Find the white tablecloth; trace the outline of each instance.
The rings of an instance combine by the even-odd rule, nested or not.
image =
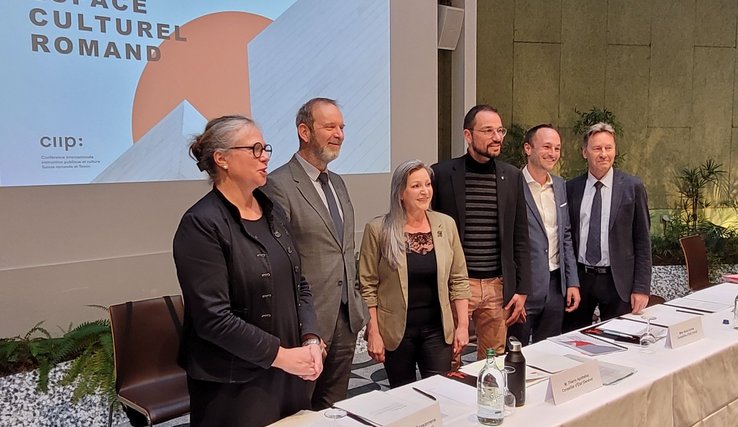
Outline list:
[[[620,426],[652,426],[656,427],[683,426],[702,426],[729,427],[738,426],[738,330],[733,329],[732,312],[725,310],[702,316],[705,333],[704,339],[677,349],[666,348],[664,339],[656,343],[652,353],[644,353],[636,346],[630,346],[627,351],[597,357],[596,359],[637,368],[635,374],[615,384],[603,387],[557,406],[545,398],[548,380],[528,387],[525,406],[516,409],[512,415],[504,420],[503,426],[580,426],[597,427]],[[444,425],[459,426],[478,426],[475,407],[470,406],[466,414],[444,420]],[[558,354],[574,353],[575,351],[549,341],[533,344],[537,350]],[[424,399],[408,386],[387,392],[397,393],[408,399]],[[422,389],[425,379],[412,384]],[[731,324],[723,325],[723,319],[729,319]],[[443,412],[443,398],[440,406]]]

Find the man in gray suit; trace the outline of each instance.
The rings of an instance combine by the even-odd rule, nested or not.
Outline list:
[[[354,239],[354,212],[345,183],[339,175],[327,170],[328,163],[337,158],[344,139],[344,124],[342,114],[335,101],[327,98],[315,98],[304,104],[297,113],[296,121],[299,149],[289,162],[270,173],[264,191],[285,210],[301,260],[303,274],[311,286],[320,335],[324,339],[327,351],[323,373],[316,381],[312,397],[313,410],[321,410],[347,397],[348,384],[355,347],[357,334],[367,321],[367,307],[357,290]]]
[[[615,130],[609,124],[599,123],[590,127],[583,136],[582,153],[588,164],[588,172],[567,182],[567,190],[574,247],[577,257],[580,282],[581,301],[579,309],[565,315],[564,330],[577,329],[591,324],[594,310],[599,305],[601,320],[607,320],[629,312],[638,313],[647,305],[650,293],[651,269],[650,220],[645,187],[640,179],[613,168],[616,152]]]
[[[524,345],[528,343],[532,332],[532,341],[536,342],[561,334],[564,312],[572,312],[578,307],[580,298],[576,264],[572,242],[565,184],[564,179],[550,174],[560,158],[561,142],[559,133],[549,124],[541,124],[529,129],[524,138],[524,148],[528,161],[522,171],[525,182],[524,191],[527,208],[530,256],[531,260],[531,290],[525,302],[526,322],[511,325],[508,329],[508,335],[517,337]]]

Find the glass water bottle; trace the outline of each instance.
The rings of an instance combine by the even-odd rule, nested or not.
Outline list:
[[[490,347],[487,351],[487,357],[485,366],[479,373],[477,381],[477,397],[478,403],[477,416],[478,420],[481,424],[494,426],[502,424],[504,417],[504,384],[503,373],[497,366],[495,362],[495,352]]]

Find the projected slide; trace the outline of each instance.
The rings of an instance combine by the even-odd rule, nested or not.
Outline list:
[[[384,173],[390,168],[389,75],[389,0],[5,0],[0,21],[0,81],[4,88],[0,103],[0,186],[14,186],[205,179],[188,155],[189,139],[211,118],[233,113],[251,116],[259,123],[267,142],[274,146],[271,170],[286,162],[298,147],[294,117],[299,106],[309,98],[323,96],[337,99],[344,113],[346,136],[341,155],[330,167],[340,173]]]

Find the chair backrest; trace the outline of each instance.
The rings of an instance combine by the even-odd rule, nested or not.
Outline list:
[[[174,375],[185,375],[184,371],[177,363],[184,309],[181,295],[176,295],[117,304],[109,307],[114,353],[116,376],[116,392],[120,393],[121,389],[154,382],[158,379],[170,377]]]
[[[665,303],[665,299],[663,297],[656,295],[653,294],[649,295],[649,301],[647,305],[649,307],[651,306]]]
[[[704,241],[701,236],[696,235],[680,238],[680,244],[683,251],[686,263],[689,288],[693,291],[703,289],[710,286],[709,279],[707,252]]]

